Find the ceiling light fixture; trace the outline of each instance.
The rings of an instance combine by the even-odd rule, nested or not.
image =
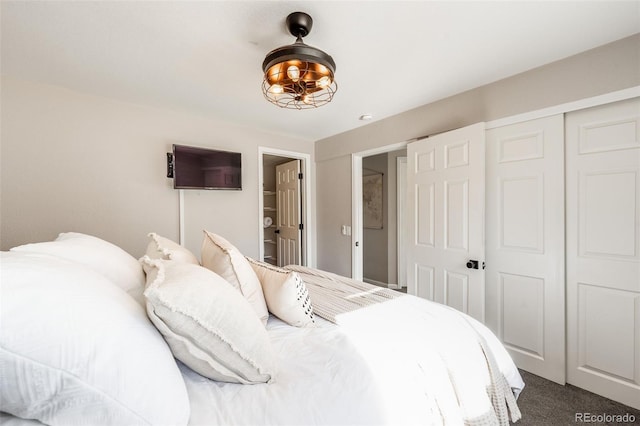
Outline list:
[[[310,33],[314,20],[307,14],[302,12],[294,12],[287,17],[286,21],[289,32],[296,38],[295,43],[277,48],[267,54],[262,66],[264,77],[262,85],[263,94],[268,101],[282,108],[297,109],[315,108],[330,102],[338,88],[334,78],[336,66],[332,57],[321,50],[305,44],[301,39]]]

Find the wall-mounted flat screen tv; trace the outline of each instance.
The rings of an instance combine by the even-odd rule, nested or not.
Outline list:
[[[174,188],[179,189],[219,189],[242,190],[241,175],[241,153],[210,149],[178,145],[173,144],[173,166]]]

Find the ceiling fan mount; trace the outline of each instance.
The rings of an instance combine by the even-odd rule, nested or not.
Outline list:
[[[294,37],[298,38],[302,38],[308,35],[312,28],[313,24],[313,20],[310,15],[303,12],[293,12],[287,16],[286,21],[287,27],[289,31]]]

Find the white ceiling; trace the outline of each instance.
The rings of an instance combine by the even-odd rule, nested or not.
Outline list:
[[[179,1],[158,2],[136,1],[115,2],[53,1],[27,2],[6,0],[1,2],[1,74],[138,103],[184,110],[274,132],[317,140],[367,124],[357,119],[361,114],[372,114],[375,121],[640,32],[640,1],[471,2],[445,1],[217,1],[201,2]],[[315,25],[304,41],[331,54],[337,65],[336,78],[339,88],[333,102],[315,110],[283,110],[265,101],[261,91],[261,65],[265,55],[274,48],[294,42],[283,24],[288,13],[299,10],[311,14]]]

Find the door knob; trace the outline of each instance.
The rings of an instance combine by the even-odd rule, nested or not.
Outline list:
[[[478,260],[472,260],[474,259],[470,260],[466,263],[466,267],[469,269],[479,269],[479,264]]]

